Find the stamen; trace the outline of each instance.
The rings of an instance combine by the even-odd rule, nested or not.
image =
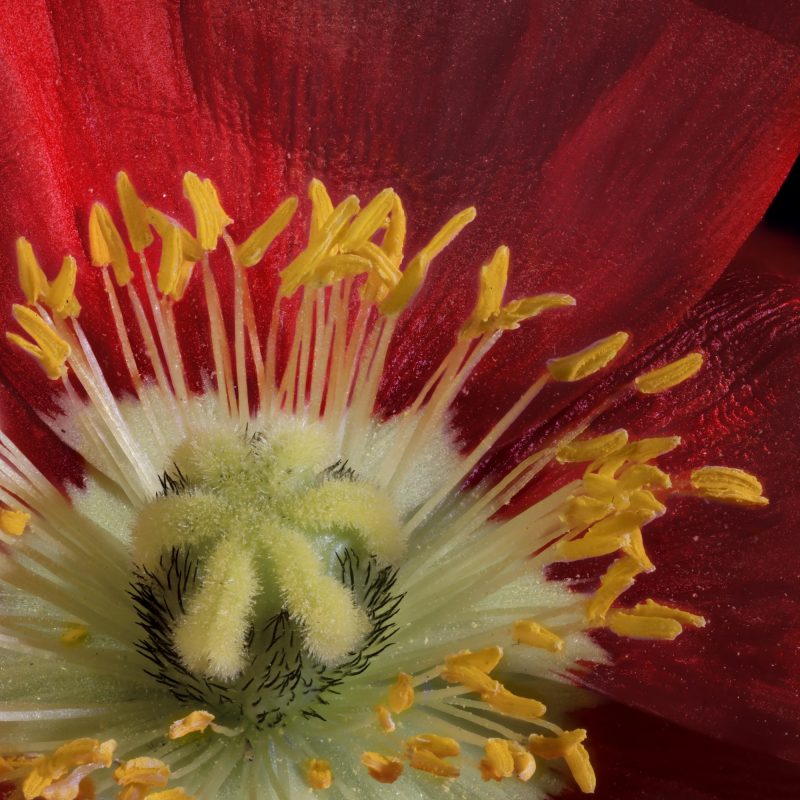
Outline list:
[[[74,800],[78,796],[80,784],[90,773],[104,767],[110,766],[117,743],[113,740],[108,740],[102,743],[94,739],[77,739],[60,747],[50,756],[35,762],[33,768],[23,782],[22,790],[25,800],[33,800],[38,797],[47,800]]]
[[[484,750],[484,757],[479,764],[479,768],[484,781],[494,780],[498,782],[513,775],[515,771],[515,763],[510,747],[510,741],[492,738],[487,740]]]
[[[455,778],[459,777],[460,771],[458,767],[443,759],[460,755],[460,746],[457,741],[451,738],[428,733],[415,736],[407,740],[404,744],[409,761],[411,767],[440,777]]]
[[[635,578],[644,571],[640,562],[635,558],[626,555],[613,563],[601,578],[601,585],[587,604],[586,614],[588,622],[595,623],[602,622],[614,601],[625,591],[632,586]]]
[[[391,715],[390,709],[383,705],[377,705],[375,709],[381,729],[386,733],[394,732],[396,725]]]
[[[414,702],[415,694],[412,682],[412,678],[408,673],[401,672],[394,684],[390,687],[388,695],[388,705],[391,712],[398,714],[403,712],[411,708]]]
[[[553,653],[560,652],[563,648],[563,640],[559,636],[542,625],[532,620],[519,620],[513,624],[512,632],[512,636],[514,640],[526,645],[546,650]]]
[[[624,332],[619,332],[600,340],[577,352],[567,356],[549,360],[546,365],[550,373],[555,380],[563,382],[574,382],[594,374],[609,364],[616,356],[629,339],[629,335]]]
[[[620,611],[616,611],[608,614],[607,627],[618,635],[639,639],[674,640],[683,630],[682,625],[677,620],[652,616],[641,616]]]
[[[691,484],[699,496],[719,502],[736,505],[753,506],[763,506],[768,505],[769,501],[763,494],[763,487],[759,480],[754,476],[740,469],[727,467],[706,466],[695,470],[691,473]]]
[[[117,174],[116,187],[119,204],[132,248],[136,253],[141,253],[154,242],[148,219],[147,208],[138,196],[128,176],[123,170]]]
[[[635,381],[636,388],[643,394],[653,394],[662,392],[680,384],[694,376],[703,366],[703,355],[699,353],[693,353],[671,363],[637,377]]]
[[[361,763],[366,767],[371,778],[381,783],[388,784],[394,783],[401,775],[404,767],[402,761],[394,757],[382,755],[376,752],[363,752],[360,758]]]
[[[653,616],[677,620],[681,624],[699,628],[706,626],[706,621],[704,617],[679,609],[660,604],[651,599],[647,599],[644,603],[639,603],[632,609],[627,612],[641,616]]]
[[[71,353],[71,348],[37,313],[27,307],[14,304],[11,309],[16,320],[25,331],[35,342],[31,343],[11,331],[6,333],[7,339],[33,356],[40,364],[50,379],[55,380],[66,375],[66,362]]]
[[[235,249],[235,258],[243,267],[252,267],[260,262],[267,250],[280,233],[290,224],[298,206],[298,199],[294,197],[289,197],[279,205],[277,209],[268,217],[266,221],[253,231],[247,239]]]
[[[210,251],[215,249],[219,238],[227,225],[233,222],[223,209],[219,201],[215,187],[209,179],[201,180],[194,172],[186,172],[183,181],[184,195],[191,204],[195,219],[196,238],[203,250]]]
[[[333,778],[331,766],[329,761],[320,759],[311,759],[308,764],[306,773],[308,784],[312,789],[319,790],[329,789],[332,784]]]
[[[95,203],[92,207],[89,220],[89,235],[91,262],[94,266],[101,267],[112,265],[116,282],[120,286],[125,286],[133,277],[124,243],[106,207],[99,203]]]
[[[39,265],[30,242],[23,237],[19,237],[16,242],[16,251],[18,267],[19,282],[28,303],[34,305],[42,298],[46,296],[48,291],[48,282],[46,276]]]
[[[181,738],[191,733],[199,732],[203,733],[216,717],[214,715],[204,710],[197,710],[192,712],[187,716],[177,720],[171,723],[168,734],[169,739],[176,739]]]
[[[555,458],[561,463],[571,463],[592,462],[605,459],[625,446],[628,440],[628,432],[624,429],[619,429],[610,433],[584,440],[575,440],[558,450]]]
[[[4,533],[17,537],[21,536],[25,531],[32,516],[25,512],[8,508],[0,508],[0,529]]]

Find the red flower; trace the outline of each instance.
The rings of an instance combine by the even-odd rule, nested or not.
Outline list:
[[[505,338],[491,351],[458,400],[454,425],[465,447],[473,445],[528,387],[544,359],[577,349],[618,329],[633,334],[623,370],[589,389],[556,392],[531,407],[484,470],[499,471],[531,454],[546,435],[584,413],[592,398],[649,367],[701,348],[709,358],[702,376],[664,396],[612,408],[607,421],[638,433],[680,433],[688,444],[663,464],[671,471],[722,460],[761,476],[772,503],[763,513],[686,501],[653,528],[652,555],[659,569],[642,590],[690,606],[712,620],[707,630],[668,645],[602,639],[614,661],[579,678],[633,712],[612,706],[585,712],[597,742],[600,789],[610,797],[730,797],[755,790],[788,797],[798,780],[798,690],[792,655],[797,649],[795,456],[800,436],[794,415],[798,385],[797,292],[774,277],[728,265],[790,168],[800,142],[800,17],[789,8],[751,9],[746,3],[572,4],[393,4],[373,10],[332,2],[323,7],[237,3],[56,3],[5,9],[0,49],[3,132],[0,142],[1,293],[8,305],[19,296],[12,244],[20,234],[30,238],[43,265],[58,265],[64,253],[88,254],[87,223],[92,201],[114,202],[113,176],[124,167],[145,199],[184,219],[177,178],[189,168],[215,181],[239,242],[288,194],[301,192],[311,175],[323,178],[333,192],[369,197],[388,184],[398,190],[410,219],[408,252],[415,252],[458,208],[475,203],[479,218],[439,260],[411,310],[400,320],[378,406],[386,416],[407,406],[444,355],[473,303],[476,269],[502,241],[512,249],[511,297],[559,289],[573,293],[578,309],[568,318],[556,314]],[[8,345],[0,351],[6,430],[59,486],[81,478],[84,464],[29,413],[53,409],[52,386]],[[200,391],[211,363],[198,279],[176,311],[192,390]],[[129,390],[128,376],[106,313],[80,318],[116,393]],[[85,269],[78,294],[85,308],[106,308],[101,279]],[[250,277],[256,304],[273,302],[276,271],[263,269]],[[283,266],[300,248],[300,233],[291,233],[276,245],[273,263]],[[742,760],[759,765],[759,773],[709,778],[707,763],[726,773]]]

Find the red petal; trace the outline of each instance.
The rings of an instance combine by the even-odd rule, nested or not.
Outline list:
[[[337,193],[355,190],[363,194],[391,182],[405,195],[419,245],[457,206],[476,201],[482,215],[459,249],[445,258],[419,308],[409,319],[394,359],[396,380],[387,384],[383,402],[397,408],[419,382],[412,377],[444,350],[472,297],[472,281],[460,281],[467,263],[470,275],[501,239],[513,246],[517,271],[512,292],[560,289],[573,291],[584,306],[567,336],[562,321],[532,328],[498,349],[499,391],[478,412],[516,392],[544,340],[550,349],[582,344],[613,326],[636,329],[643,343],[665,328],[708,286],[765,206],[793,158],[800,124],[796,50],[756,30],[687,4],[573,8],[564,2],[541,7],[521,2],[492,8],[460,3],[429,9],[409,0],[374,11],[348,4],[310,9],[306,3],[265,13],[258,4],[155,6],[131,2],[48,3],[46,8],[9,9],[4,19],[0,65],[5,136],[0,144],[0,195],[6,200],[0,231],[8,249],[17,233],[31,235],[51,271],[64,250],[79,250],[91,199],[113,200],[113,172],[125,166],[146,196],[184,214],[177,173],[190,166],[216,179],[243,235],[267,213],[287,188],[300,192],[313,172],[329,180]],[[117,352],[98,321],[88,324],[100,351]],[[10,259],[0,289],[4,297],[16,295]],[[787,9],[783,38],[796,22]],[[91,281],[84,277],[81,293],[93,295]]]
[[[615,703],[611,703],[582,711],[577,721],[590,732],[587,746],[598,777],[596,800],[742,800],[754,798],[769,798],[773,800],[795,799],[800,781],[800,768],[755,750],[729,744]],[[571,800],[586,797],[575,792],[567,795]]]
[[[797,405],[800,390],[800,305],[796,291],[768,276],[737,265],[676,331],[657,348],[656,364],[698,348],[707,353],[709,365],[697,378],[665,394],[639,401],[602,422],[612,428],[627,420],[636,433],[681,433],[685,445],[659,462],[672,473],[708,463],[742,467],[761,477],[771,504],[765,509],[733,508],[690,499],[671,501],[669,514],[646,528],[646,544],[658,571],[642,577],[622,601],[626,606],[648,597],[685,606],[709,618],[710,626],[700,631],[687,631],[675,643],[640,643],[603,636],[613,656],[613,666],[598,668],[590,678],[590,684],[611,696],[712,736],[789,759],[800,760],[800,680],[796,667],[800,653],[797,532],[800,520],[797,492],[797,454],[800,450]]]

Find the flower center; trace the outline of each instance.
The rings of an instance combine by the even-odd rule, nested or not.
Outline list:
[[[158,668],[156,678],[178,698],[211,706],[219,716],[241,715],[261,726],[276,726],[292,713],[319,714],[314,708],[349,675],[364,671],[372,656],[385,648],[399,599],[392,591],[396,573],[393,565],[402,554],[405,544],[398,514],[388,493],[360,478],[336,453],[335,443],[323,427],[287,418],[263,432],[212,431],[183,440],[172,456],[173,467],[162,476],[162,493],[140,510],[134,528],[134,550],[137,567],[132,594],[145,636],[137,645]]]

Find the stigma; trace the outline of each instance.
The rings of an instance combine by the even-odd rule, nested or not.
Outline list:
[[[67,254],[57,270],[39,264],[31,241],[17,240],[20,295],[7,338],[49,378],[63,413],[51,424],[86,461],[85,485],[64,498],[24,456],[25,444],[0,437],[0,535],[10,554],[0,576],[19,612],[8,636],[8,682],[26,692],[28,654],[37,653],[36,680],[64,691],[56,747],[40,728],[49,711],[21,709],[21,750],[0,760],[3,776],[18,783],[26,799],[74,800],[111,787],[125,800],[175,800],[225,791],[283,796],[341,788],[344,796],[368,796],[374,783],[405,785],[410,797],[431,783],[462,782],[464,797],[479,797],[486,782],[511,782],[596,789],[589,734],[552,709],[542,689],[584,663],[606,658],[594,635],[667,642],[707,624],[702,615],[659,598],[628,602],[634,584],[644,591],[656,565],[649,555],[647,526],[666,515],[675,495],[757,508],[768,503],[759,479],[735,467],[700,464],[671,473],[661,459],[682,444],[668,432],[642,437],[606,425],[606,412],[635,397],[643,403],[693,379],[703,366],[703,353],[689,352],[619,385],[504,475],[486,469],[504,438],[537,397],[563,383],[589,382],[612,368],[631,341],[627,331],[603,331],[579,350],[550,358],[477,444],[462,448],[449,420],[469,378],[500,339],[547,313],[567,321],[576,300],[550,286],[541,295],[507,297],[511,251],[493,242],[479,271],[474,307],[454,328],[451,347],[402,411],[388,418],[379,411],[378,389],[394,368],[388,355],[402,314],[412,306],[436,260],[476,217],[471,206],[444,220],[426,244],[407,257],[405,206],[390,187],[363,204],[354,194],[335,202],[320,180],[310,181],[304,246],[285,264],[272,258],[273,244],[297,225],[299,198],[285,198],[256,228],[234,239],[232,221],[212,181],[189,171],[182,181],[192,223],[181,223],[141,198],[126,173],[117,175],[117,210],[96,202],[88,214],[89,267]],[[186,345],[174,311],[190,297],[202,316],[210,362],[200,391],[188,378]],[[81,320],[99,314],[112,330],[130,392],[113,392]],[[584,562],[597,580],[585,595],[546,576],[553,563]],[[546,469],[561,476],[560,487],[516,514],[507,509]],[[86,270],[95,268],[105,302],[95,307],[78,301]],[[259,268],[272,276],[271,303],[252,294],[250,273]]]

